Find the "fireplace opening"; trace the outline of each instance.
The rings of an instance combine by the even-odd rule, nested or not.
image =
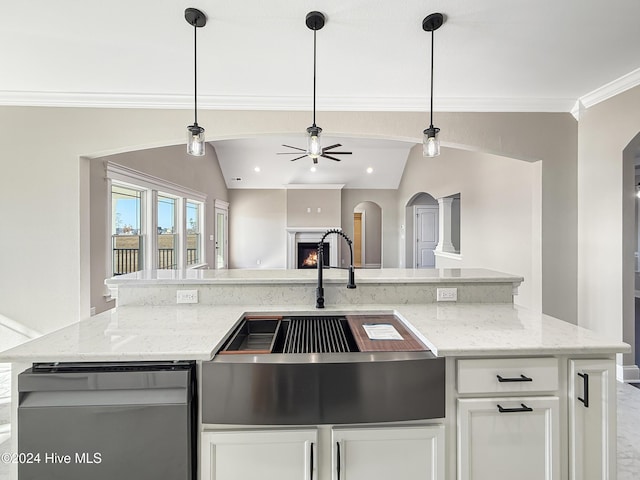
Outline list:
[[[297,269],[317,268],[317,249],[318,243],[310,242],[299,242],[297,245]],[[323,263],[325,267],[329,267],[330,249],[330,244],[327,242],[323,242]]]

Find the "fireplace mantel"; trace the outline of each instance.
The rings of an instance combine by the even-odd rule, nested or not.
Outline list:
[[[287,269],[296,269],[297,265],[297,244],[300,242],[319,242],[325,232],[329,230],[341,230],[341,227],[287,227]],[[338,255],[339,235],[330,235],[324,240],[330,244],[330,253],[329,264],[332,266],[339,266],[339,257]]]

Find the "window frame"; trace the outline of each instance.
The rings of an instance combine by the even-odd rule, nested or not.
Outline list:
[[[142,192],[141,230],[143,231],[144,252],[143,269],[158,269],[157,240],[157,231],[158,227],[157,208],[158,195],[176,198],[176,214],[177,254],[176,269],[190,269],[201,268],[207,265],[207,258],[204,238],[206,230],[206,210],[207,194],[180,185],[112,162],[107,162],[106,167],[107,188],[110,206],[113,185],[129,188]],[[200,205],[199,220],[200,224],[200,261],[192,265],[186,265],[186,207],[187,201]],[[107,265],[106,273],[113,277],[112,252],[112,246],[109,240],[107,247],[106,261]],[[112,213],[112,208],[109,207],[106,221],[110,238],[113,224]]]

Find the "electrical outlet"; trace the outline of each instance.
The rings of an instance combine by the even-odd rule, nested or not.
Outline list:
[[[453,302],[457,301],[457,288],[437,288],[437,296],[436,300],[440,302],[446,302],[448,301]]]
[[[198,303],[198,290],[177,290],[177,304],[191,304]]]

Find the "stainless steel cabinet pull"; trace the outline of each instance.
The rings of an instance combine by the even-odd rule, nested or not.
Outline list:
[[[337,463],[336,468],[337,476],[337,480],[340,480],[341,466],[341,461],[340,446],[340,442],[336,442],[337,448]]]
[[[497,407],[499,412],[502,413],[526,412],[530,412],[534,410],[522,403],[520,408],[504,408],[500,405],[498,403]]]
[[[507,378],[505,378],[500,375],[496,375],[497,378],[499,382],[531,382],[533,378],[525,377],[527,376],[521,374],[519,377]]]
[[[584,389],[584,398],[582,398],[578,397],[577,399],[584,404],[585,408],[589,408],[589,376],[587,373],[581,374],[583,373],[578,373],[578,374],[582,379],[583,377]]]
[[[314,444],[315,443],[311,442],[310,447],[310,474],[309,476],[310,480],[313,480],[314,462]]]

